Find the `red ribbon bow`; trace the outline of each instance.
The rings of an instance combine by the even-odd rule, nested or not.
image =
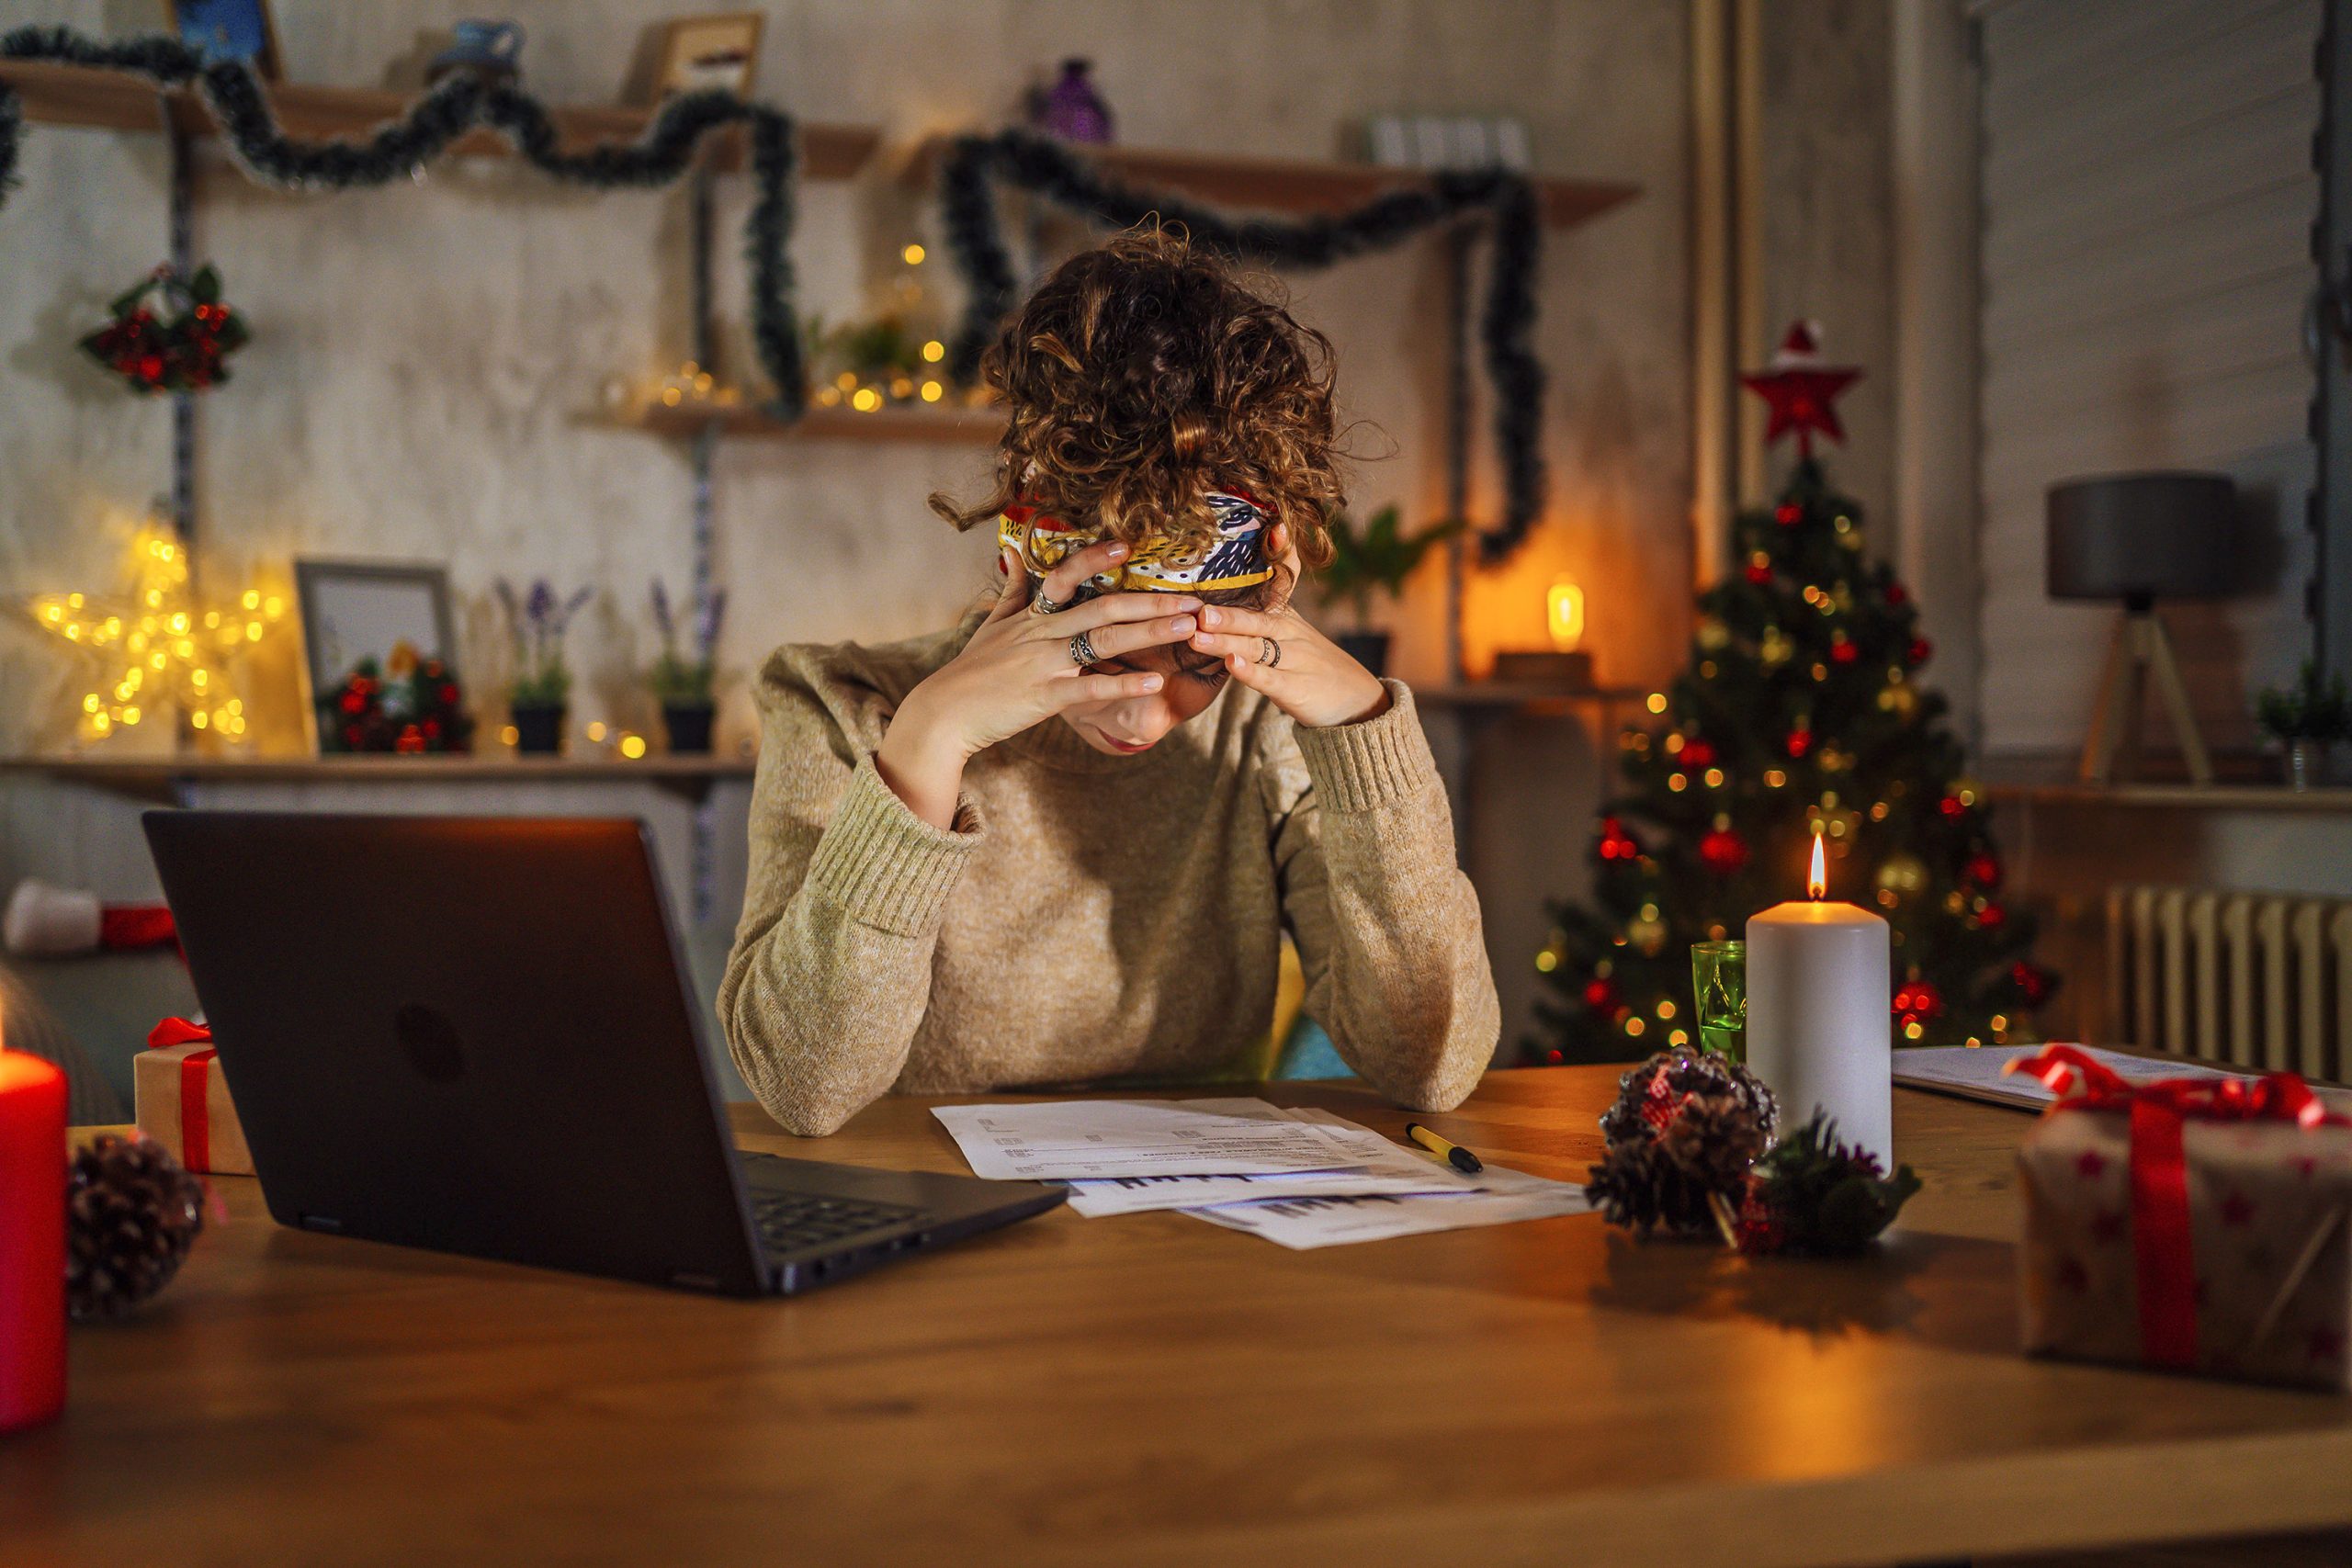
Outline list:
[[[217,1052],[209,1048],[187,1054],[180,1062],[180,1117],[182,1144],[181,1163],[190,1170],[204,1171],[210,1166],[209,1107],[207,1101],[208,1065],[217,1059]],[[176,1017],[164,1018],[151,1032],[147,1043],[152,1050],[189,1043],[211,1042],[212,1034],[209,1025]]]
[[[2347,1118],[2330,1111],[2303,1079],[2292,1073],[2272,1072],[2252,1080],[2242,1076],[2163,1078],[2135,1084],[2075,1046],[2051,1043],[2032,1057],[2012,1060],[2002,1070],[2031,1077],[2060,1097],[2051,1110],[2124,1111],[2130,1117],[2130,1186],[2138,1306],[2143,1359],[2154,1365],[2181,1369],[2194,1365],[2197,1338],[2196,1292],[2184,1144],[2186,1121],[2288,1122],[2303,1128],[2347,1124]]]

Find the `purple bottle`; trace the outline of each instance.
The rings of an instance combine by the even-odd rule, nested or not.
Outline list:
[[[1080,57],[1063,60],[1060,78],[1038,96],[1035,118],[1037,129],[1057,138],[1073,142],[1106,144],[1113,141],[1113,118],[1110,108],[1098,93],[1090,76],[1091,62]]]

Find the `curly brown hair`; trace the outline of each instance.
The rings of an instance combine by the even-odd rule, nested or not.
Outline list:
[[[1246,285],[1225,259],[1193,244],[1182,228],[1155,223],[1126,231],[1060,265],[1039,288],[981,361],[981,378],[1009,411],[991,493],[970,507],[934,494],[931,505],[961,530],[993,519],[1016,501],[1070,520],[1088,519],[1130,545],[1150,536],[1208,544],[1216,532],[1204,499],[1212,491],[1244,492],[1286,529],[1302,562],[1318,568],[1331,558],[1328,519],[1345,501],[1338,474],[1331,346],[1323,333],[1300,324],[1272,290]]]

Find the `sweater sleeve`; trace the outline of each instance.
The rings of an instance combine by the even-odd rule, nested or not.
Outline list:
[[[744,909],[719,991],[718,1012],[732,1058],[759,1100],[786,1130],[804,1136],[829,1134],[890,1088],[900,1074],[929,1000],[933,953],[944,907],[979,837],[978,822],[968,798],[959,806],[956,831],[944,831],[919,819],[878,775],[870,751],[779,659],[762,676],[763,738],[749,823],[750,866]]]
[[[1342,1058],[1382,1095],[1414,1110],[1450,1110],[1468,1096],[1490,1061],[1499,1035],[1499,1010],[1475,892],[1457,866],[1450,809],[1408,687],[1392,680],[1389,710],[1358,724],[1315,728],[1291,726],[1305,787],[1277,806],[1275,852],[1284,913],[1307,981],[1304,1009],[1327,1029]]]

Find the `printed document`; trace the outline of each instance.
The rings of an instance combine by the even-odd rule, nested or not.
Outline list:
[[[1282,1118],[1263,1119],[1213,1112],[1170,1101],[1070,1100],[1065,1101],[936,1107],[933,1112],[954,1138],[977,1176],[991,1179],[1092,1179],[1176,1175],[1236,1176],[1331,1169],[1354,1165],[1344,1144],[1320,1125]]]

